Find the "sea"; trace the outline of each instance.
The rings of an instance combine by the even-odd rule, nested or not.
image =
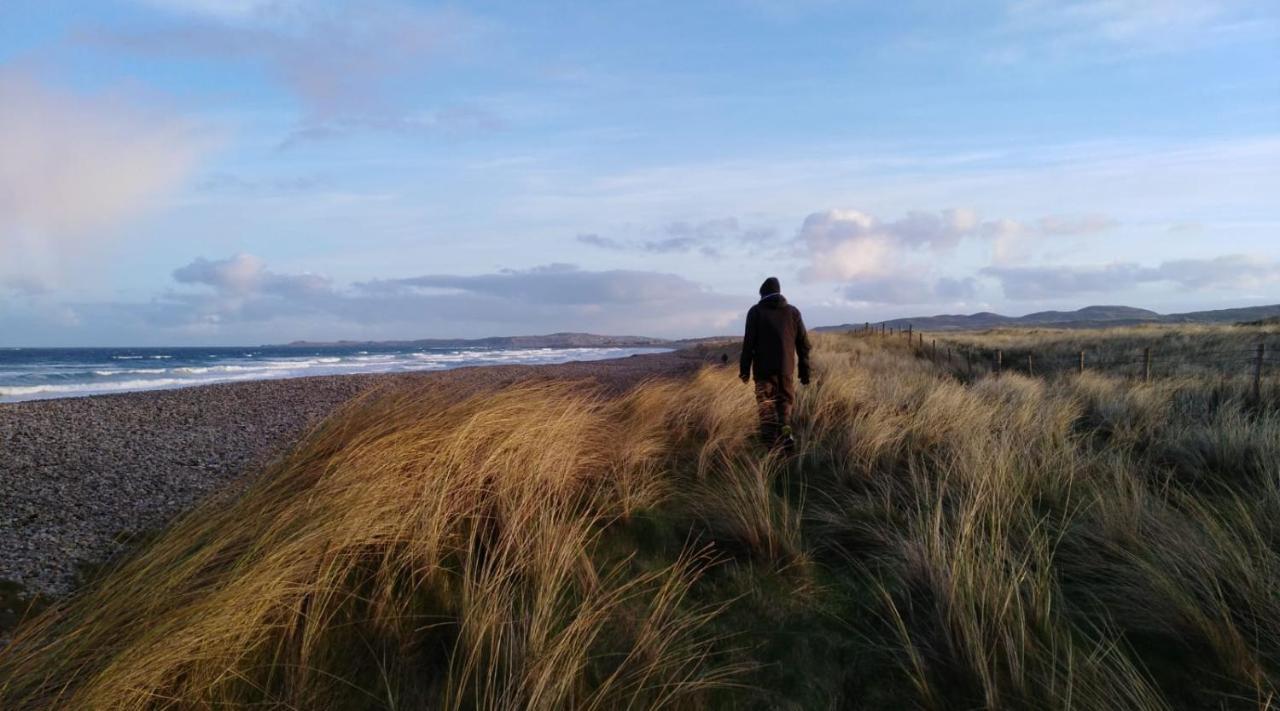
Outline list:
[[[620,358],[636,354],[665,352],[670,349],[621,347],[504,349],[496,348],[433,348],[358,346],[265,347],[87,348],[0,348],[0,403],[186,387],[215,383],[309,376],[366,373],[386,373],[443,370],[461,367],[516,364],[547,364]]]

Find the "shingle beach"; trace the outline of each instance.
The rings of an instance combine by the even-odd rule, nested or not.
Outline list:
[[[254,381],[171,390],[0,404],[0,581],[9,581],[32,593],[59,596],[74,590],[81,566],[99,564],[122,549],[130,537],[154,531],[211,495],[232,494],[270,459],[286,451],[299,437],[342,403],[373,388],[393,388],[434,382],[478,393],[526,380],[547,378],[590,379],[611,390],[622,390],[648,378],[689,374],[702,365],[702,358],[687,352],[635,356],[623,359],[538,366],[493,366],[426,373],[336,376]]]

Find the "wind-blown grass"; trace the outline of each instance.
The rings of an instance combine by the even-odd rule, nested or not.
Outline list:
[[[954,332],[922,335],[930,347],[931,357],[934,340],[941,351],[937,356],[940,361],[949,356],[951,368],[957,372],[989,372],[994,368],[995,351],[1003,351],[1004,370],[1036,375],[1075,373],[1078,369],[1080,355],[1084,353],[1086,370],[1114,376],[1145,376],[1147,350],[1151,352],[1151,370],[1153,377],[1210,377],[1247,378],[1253,375],[1259,344],[1266,344],[1268,352],[1264,354],[1264,368],[1273,373],[1280,373],[1280,324],[1262,324],[1230,327],[1206,325],[1149,325],[1100,329],[1011,328],[980,332]]]
[[[1269,708],[1280,673],[1280,402],[1273,383],[1263,404],[1252,403],[1245,385],[1187,376],[1144,383],[1097,374],[1046,379],[1015,376],[971,378],[915,356],[902,341],[827,335],[817,339],[815,383],[800,394],[795,418],[802,451],[787,461],[756,445],[753,396],[730,369],[709,368],[690,381],[653,382],[620,397],[605,397],[584,382],[525,385],[460,401],[447,392],[420,391],[372,396],[333,416],[237,500],[198,510],[79,596],[24,627],[0,657],[0,708],[135,708],[270,705],[286,708],[836,708]]]

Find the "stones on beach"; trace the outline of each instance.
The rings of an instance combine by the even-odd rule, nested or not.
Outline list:
[[[594,380],[619,391],[651,376],[693,371],[701,362],[670,352],[622,359],[535,366],[484,366],[432,372],[313,377],[220,384],[183,389],[0,404],[0,578],[35,593],[54,596],[67,595],[81,581],[83,569],[100,565],[141,536],[147,536],[209,496],[234,495],[265,462],[283,452],[311,426],[352,397],[376,387],[397,388],[429,382],[460,384],[479,393],[536,376]]]

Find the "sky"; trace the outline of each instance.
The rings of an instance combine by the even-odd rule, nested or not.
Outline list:
[[[931,314],[994,311],[1010,314],[1118,303],[1172,312],[1280,303],[1280,6],[1272,0],[976,0],[972,2],[777,0],[426,3],[406,0],[7,0],[0,4],[0,346],[221,345],[313,340],[472,337],[573,331],[675,337],[736,333],[762,279],[776,275],[811,327]]]

